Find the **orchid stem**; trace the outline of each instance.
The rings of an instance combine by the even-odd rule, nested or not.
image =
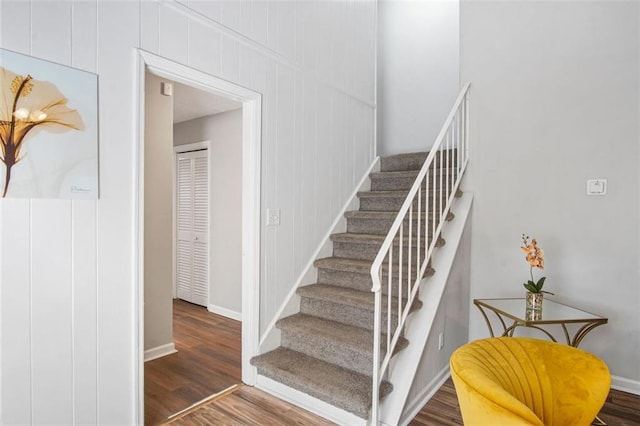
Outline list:
[[[2,198],[5,198],[7,193],[10,180],[11,176],[11,167],[4,165],[6,166],[5,183]]]

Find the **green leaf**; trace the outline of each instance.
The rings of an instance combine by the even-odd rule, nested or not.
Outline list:
[[[539,292],[535,285],[532,281],[530,281],[528,282],[523,284],[524,288],[528,290],[529,292],[533,293],[537,293]]]
[[[546,277],[542,277],[538,282],[536,286],[539,292],[541,290],[543,286],[546,279]]]

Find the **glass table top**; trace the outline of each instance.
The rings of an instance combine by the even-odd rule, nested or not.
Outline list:
[[[604,317],[597,315],[545,298],[542,307],[541,314],[532,320],[530,315],[527,315],[526,301],[525,298],[503,298],[501,299],[474,299],[475,304],[498,312],[514,320],[525,322],[534,322],[538,323],[551,322],[560,322],[564,323],[573,322],[586,322],[600,319],[604,319]]]

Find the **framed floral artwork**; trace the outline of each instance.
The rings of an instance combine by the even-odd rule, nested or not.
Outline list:
[[[6,50],[0,48],[0,193],[2,198],[39,198],[98,199],[98,78],[95,74]]]

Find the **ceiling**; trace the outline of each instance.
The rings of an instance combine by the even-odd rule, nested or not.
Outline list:
[[[176,82],[172,82],[173,86],[174,108],[174,124],[182,122],[239,108],[243,105],[240,102],[229,99],[212,93]]]

